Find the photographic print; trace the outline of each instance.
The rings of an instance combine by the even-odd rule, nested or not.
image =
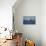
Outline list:
[[[36,17],[34,16],[23,16],[23,24],[35,24],[36,22]]]

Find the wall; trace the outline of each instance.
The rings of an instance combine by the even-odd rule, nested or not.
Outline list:
[[[14,22],[15,23],[15,27],[18,30],[18,32],[22,32],[23,33],[23,35],[26,38],[34,40],[36,44],[36,46],[41,46],[41,0],[24,0],[17,7],[15,7],[16,5],[13,6],[15,7],[13,10],[16,10],[14,11],[14,18],[15,18],[15,22]],[[23,16],[36,16],[36,24],[35,25],[25,25],[23,24]],[[16,8],[16,9],[15,8]]]
[[[12,28],[12,7],[16,1],[16,0],[0,0],[0,26],[3,26],[4,27],[4,26],[9,28]],[[41,30],[41,37],[42,39],[41,40],[42,40],[42,46],[46,46],[46,36],[45,35],[46,35],[46,0],[41,0],[42,2],[41,4],[42,4],[42,8],[41,9],[42,9],[42,16],[41,16],[41,26],[42,28],[41,28],[42,30]],[[21,26],[21,29],[19,28],[19,30],[21,30],[20,32],[22,31],[22,32],[24,32],[24,35],[26,32],[25,32],[26,28],[25,28],[26,26],[24,26],[21,21],[20,27]],[[31,30],[33,26],[29,26],[27,27],[28,30],[28,27],[29,27],[30,30],[30,27],[31,27]],[[19,16],[23,18],[22,16]],[[22,28],[24,31],[22,31]],[[21,20],[21,19],[20,19]],[[20,23],[20,22],[19,23]],[[23,25],[23,26],[22,25]],[[18,29],[18,28],[17,28]],[[30,33],[30,32],[29,33]],[[32,33],[32,32],[31,33]]]
[[[42,46],[46,46],[46,0],[42,0],[41,3],[41,37],[42,39],[41,38],[42,42]]]
[[[10,29],[12,29],[12,8],[13,4],[17,1],[15,0],[0,0],[0,27],[6,27]]]
[[[34,14],[36,16],[36,20],[37,22],[36,22],[37,24],[33,26],[32,25],[30,26],[30,25],[24,25],[22,23],[23,16],[28,16],[28,15],[30,16],[30,15],[34,15],[32,14],[33,12],[31,13],[31,9],[30,8],[32,7],[30,5],[31,2],[30,3],[28,3],[29,5],[26,4],[27,4],[22,2],[21,5],[20,4],[19,5],[14,5],[13,9],[14,13],[16,16],[15,16],[15,23],[16,25],[15,26],[17,30],[18,30],[19,32],[23,32],[24,33],[24,36],[29,36],[25,34],[30,34],[31,35],[31,39],[32,39],[32,36],[36,38],[34,38],[37,41],[37,38],[38,38],[38,40],[41,39],[41,43],[43,44],[41,46],[46,46],[46,0],[41,0],[41,15],[39,15],[40,14],[40,10],[38,6],[37,10],[34,8],[35,10],[32,11],[35,11],[35,12],[34,12],[35,14]],[[40,6],[38,1],[36,5],[39,5]],[[34,3],[32,3],[34,6],[35,7],[35,4]],[[40,20],[39,20],[39,17],[40,17]],[[39,12],[39,14],[37,12]],[[41,35],[41,38],[40,35]],[[33,2],[33,0],[32,1]],[[16,7],[16,6],[18,6]],[[21,6],[19,7],[19,6]],[[18,20],[16,21],[16,20]],[[35,1],[34,1],[35,2]],[[17,3],[16,3],[17,4]],[[33,7],[33,6],[32,6]],[[37,7],[37,6],[36,6]],[[29,7],[30,7],[30,8]],[[28,9],[29,8],[29,9]],[[18,10],[17,10],[18,9]],[[27,9],[27,10],[26,9]],[[35,10],[36,10],[36,11]],[[39,10],[39,11],[38,11]],[[36,11],[37,11],[37,12]],[[35,12],[36,12],[36,13]],[[17,13],[17,14],[16,14]],[[37,14],[37,15],[36,14]],[[40,23],[41,23],[41,24]],[[39,24],[40,24],[40,25]],[[41,28],[40,28],[41,27]],[[31,35],[32,34],[32,35]],[[38,34],[38,35],[37,35]],[[39,38],[38,38],[39,37]],[[38,43],[38,42],[37,42]],[[40,42],[39,43],[40,43]]]

